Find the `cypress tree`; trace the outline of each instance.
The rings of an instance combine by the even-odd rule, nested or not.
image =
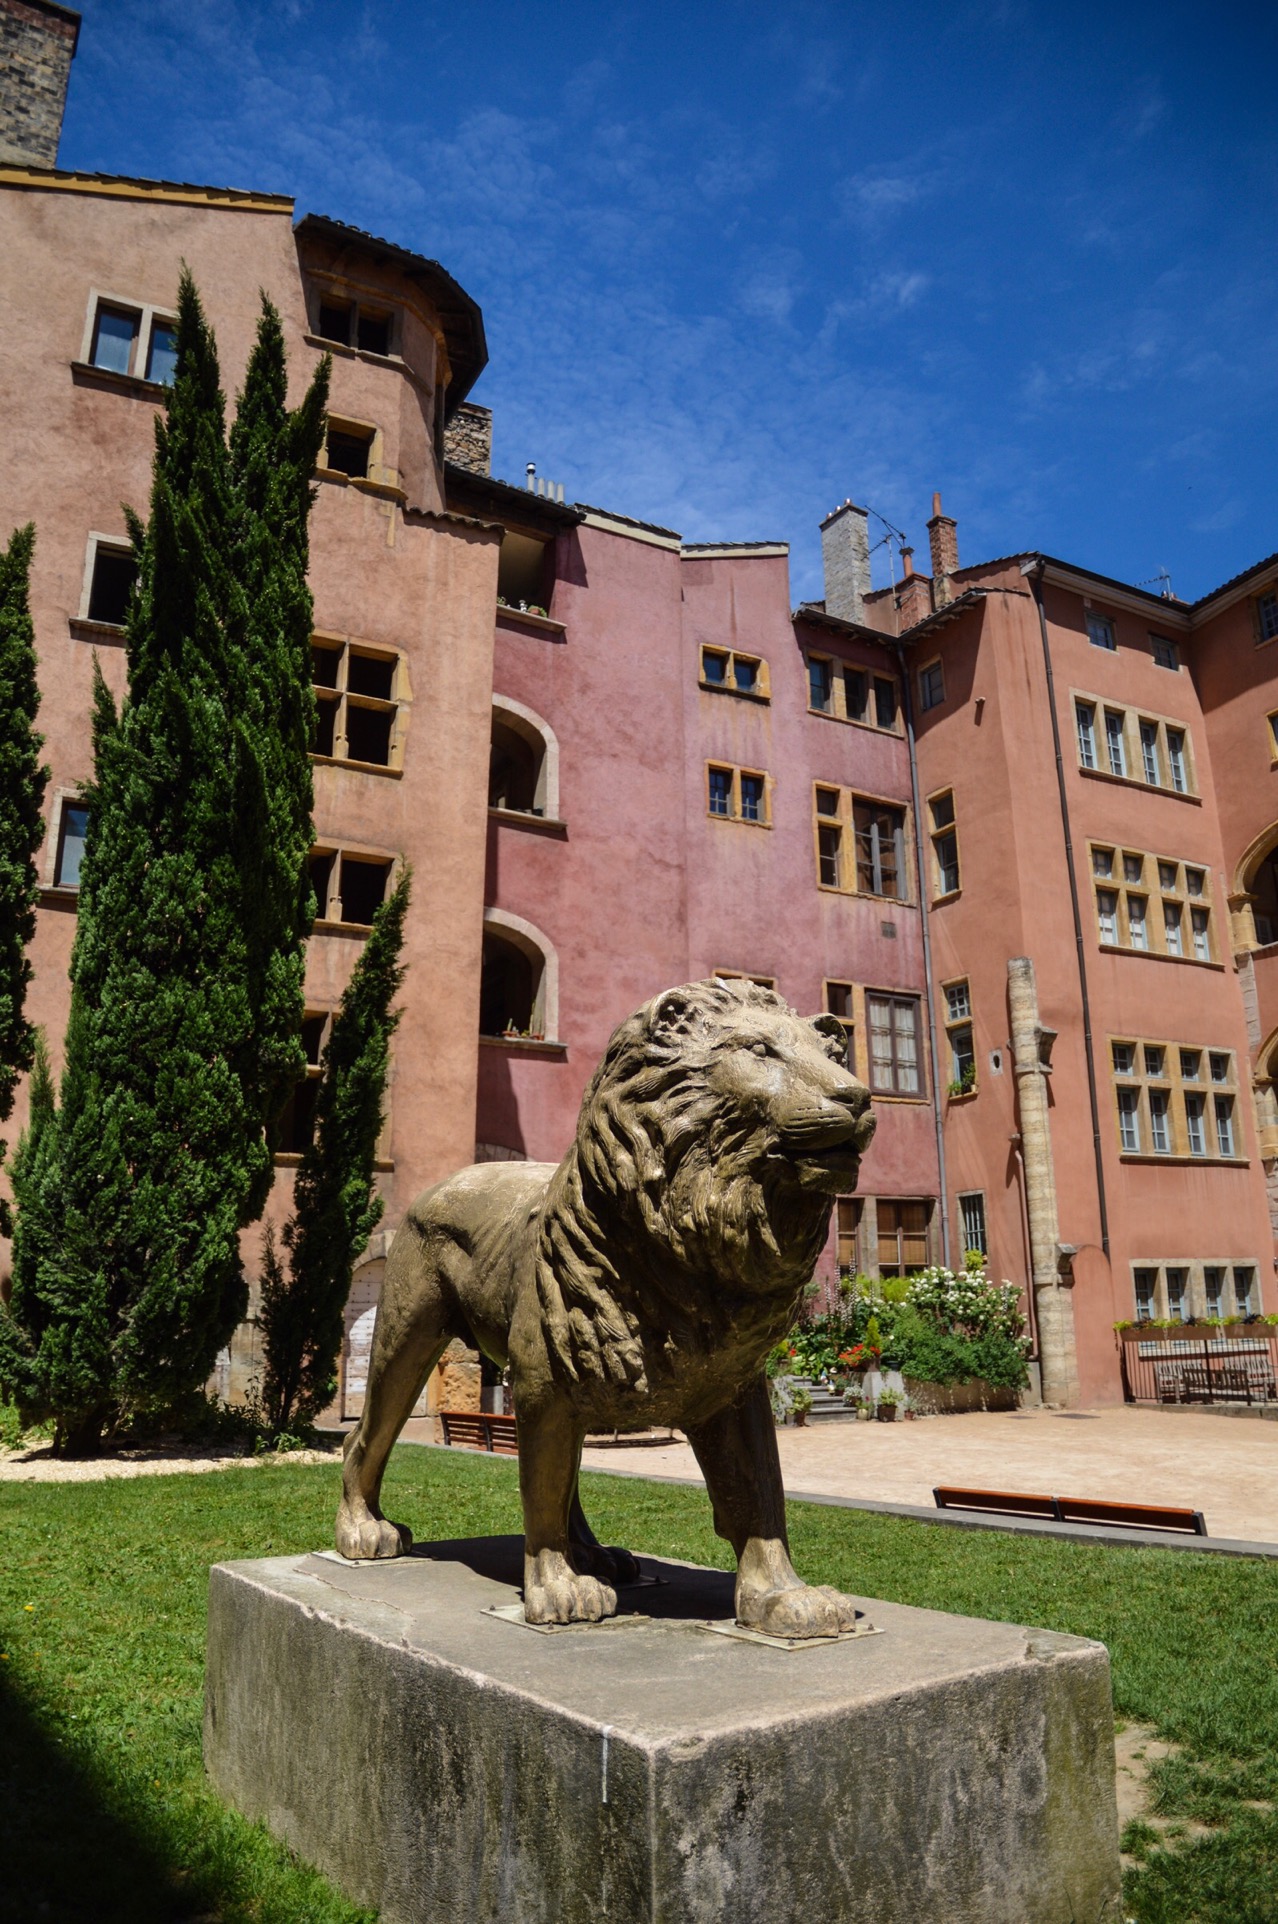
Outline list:
[[[33,1066],[35,1034],[25,1015],[25,1002],[32,971],[26,950],[34,933],[37,884],[35,861],[45,830],[41,810],[49,771],[39,760],[43,739],[33,728],[39,704],[33,627],[29,603],[29,574],[34,545],[34,528],[30,525],[15,532],[0,559],[0,1124],[11,1115],[18,1078]],[[11,1233],[11,1218],[7,1203],[0,1197],[0,1233]],[[0,1140],[0,1165],[5,1158],[5,1143]]]
[[[343,1315],[354,1267],[384,1209],[373,1188],[376,1145],[382,1125],[390,1040],[400,1017],[390,1007],[405,975],[399,959],[411,884],[407,871],[375,915],[370,934],[333,1021],[322,1059],[313,1134],[297,1172],[293,1211],[282,1232],[284,1259],[268,1236],[262,1287],[261,1323],[265,1358],[262,1405],[267,1422],[276,1433],[313,1421],[334,1397],[343,1332]]]
[[[61,1219],[52,1249],[38,1233],[15,1248],[14,1314],[25,1336],[22,1400],[34,1414],[56,1413],[65,1446],[91,1450],[110,1421],[166,1407],[203,1382],[246,1307],[238,1232],[261,1211],[272,1171],[264,1128],[300,1064],[301,952],[310,897],[304,878],[310,836],[308,600],[305,583],[310,476],[322,434],[327,365],[296,415],[285,410],[283,346],[276,314],[266,304],[232,442],[228,447],[216,349],[190,275],[179,286],[176,371],[165,418],[157,424],[149,523],[130,517],[138,575],[127,623],[128,695],[118,716],[99,676],[96,695],[94,776],[81,881],[64,1078],[47,1184],[56,1185]]]

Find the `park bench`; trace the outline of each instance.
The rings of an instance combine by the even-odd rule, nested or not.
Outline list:
[[[1273,1367],[1268,1355],[1246,1355],[1236,1352],[1220,1357],[1158,1359],[1153,1365],[1155,1392],[1161,1402],[1193,1402],[1240,1401],[1266,1403],[1274,1399],[1278,1391]]]
[[[509,1455],[518,1454],[516,1419],[513,1415],[468,1411],[439,1411],[445,1445]]]
[[[1115,1524],[1128,1528],[1207,1536],[1203,1513],[1189,1508],[1140,1504],[1101,1499],[1085,1499],[939,1486],[932,1491],[938,1509],[1001,1514],[1062,1522]]]

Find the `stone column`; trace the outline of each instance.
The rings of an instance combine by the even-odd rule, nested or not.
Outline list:
[[[1071,1277],[1060,1235],[1046,1083],[1050,1070],[1050,1047],[1055,1035],[1040,1023],[1034,967],[1028,956],[1008,961],[1008,990],[1012,1049],[1030,1231],[1033,1287],[1044,1403],[1069,1406],[1078,1402],[1079,1392]]]

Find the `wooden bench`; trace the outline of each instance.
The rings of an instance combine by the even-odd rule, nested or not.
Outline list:
[[[1060,1522],[1116,1524],[1127,1528],[1207,1536],[1203,1512],[1187,1508],[1129,1503],[1102,1499],[1085,1499],[939,1486],[932,1491],[937,1508],[1048,1519]]]
[[[516,1416],[474,1411],[439,1411],[445,1445],[508,1455],[518,1455]]]

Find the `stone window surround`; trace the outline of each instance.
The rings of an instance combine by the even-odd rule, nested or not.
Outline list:
[[[808,689],[807,712],[824,720],[840,722],[844,725],[867,729],[877,734],[901,737],[904,731],[899,677],[870,662],[854,659],[827,649],[804,646],[802,652],[805,679]],[[838,672],[832,678],[831,706],[828,710],[811,706],[809,665],[813,660],[827,663]],[[846,688],[843,677],[845,669],[863,673],[868,683],[867,718],[860,718],[846,712]],[[877,700],[873,685],[876,680],[890,683],[893,691],[895,719],[889,729],[868,718]]]
[[[1108,698],[1083,689],[1071,688],[1069,692],[1073,721],[1077,772],[1086,779],[1122,784],[1201,806],[1191,727],[1184,720],[1155,713],[1150,709]],[[1123,752],[1127,772],[1120,774],[1100,765],[1100,756],[1106,749],[1106,712],[1122,715]],[[1169,778],[1156,784],[1144,780],[1140,722],[1152,723],[1157,729],[1159,767]],[[1168,728],[1181,734],[1185,784],[1183,790],[1172,786],[1167,741]],[[1084,764],[1078,742],[1078,712],[1081,707],[1091,710],[1091,733],[1097,760],[1095,767]]]
[[[407,655],[395,647],[363,637],[314,628],[311,635],[312,647],[339,654],[338,679],[334,688],[314,684],[317,699],[337,695],[334,750],[345,744],[345,717],[348,700],[359,706],[366,701],[375,708],[384,708],[387,704],[374,698],[348,695],[346,683],[351,655],[394,661],[391,701],[397,709],[391,732],[390,759],[386,764],[358,761],[341,752],[330,755],[312,754],[311,760],[321,766],[348,767],[361,772],[393,777],[402,776],[406,739],[412,704]]]
[[[126,625],[92,620],[89,614],[97,552],[101,546],[118,552],[132,552],[132,544],[128,532],[110,533],[91,529],[87,536],[78,611],[71,618],[72,630],[107,640],[124,638]]]
[[[156,320],[175,326],[177,319],[176,310],[90,287],[79,360],[72,365],[79,371],[123,383],[160,397],[167,391],[166,384],[150,381],[145,374],[153,324]],[[123,374],[96,367],[92,361],[93,344],[99,311],[103,307],[128,313],[138,317],[128,372]]]
[[[773,824],[773,778],[765,771],[756,768],[733,765],[711,758],[705,765],[703,779],[703,794],[705,798],[705,811],[708,820],[756,829],[772,830]],[[745,775],[762,781],[762,814],[757,818],[744,816],[741,811],[741,780]],[[727,813],[716,812],[710,808],[709,776],[712,771],[729,774],[730,778],[730,807]]]
[[[956,810],[953,786],[949,785],[929,795],[926,800],[930,821],[929,830],[932,848],[934,904],[949,902],[961,894],[962,872]],[[953,837],[958,881],[953,889],[945,889],[941,886],[943,877],[939,846],[946,837]],[[933,810],[935,805],[948,799],[951,805],[950,821],[937,824]]]
[[[564,1044],[559,1039],[560,1009],[560,981],[559,958],[555,946],[535,924],[512,912],[487,905],[483,912],[483,932],[503,937],[540,966],[540,981],[534,993],[534,1017],[540,1015],[544,1040],[480,1036],[481,1044],[516,1049],[528,1053],[565,1054]]]
[[[317,833],[310,849],[308,859],[328,854],[335,857],[329,880],[328,899],[325,903],[317,903],[317,912],[312,928],[313,933],[363,937],[371,925],[346,922],[326,915],[324,911],[336,902],[340,908],[339,883],[341,859],[347,855],[356,860],[383,865],[388,871],[383,899],[387,898],[395,886],[403,867],[402,855],[385,848],[355,843],[346,840]]]
[[[1123,1163],[1166,1164],[1179,1168],[1208,1165],[1229,1168],[1247,1167],[1250,1159],[1242,1150],[1243,1111],[1235,1050],[1202,1044],[1123,1035],[1110,1035],[1106,1040],[1113,1097],[1113,1112],[1120,1159]],[[1123,1148],[1118,1099],[1120,1090],[1136,1092],[1140,1148]],[[1151,1089],[1165,1094],[1170,1147],[1167,1151],[1154,1150],[1150,1119],[1149,1094]],[[1201,1096],[1205,1154],[1196,1156],[1190,1152],[1185,1106],[1186,1094]],[[1222,1096],[1232,1101],[1234,1153],[1225,1157],[1218,1153],[1215,1099]],[[1181,1076],[1180,1051],[1197,1053],[1201,1058],[1202,1074],[1196,1079]],[[1163,1073],[1151,1075],[1145,1067],[1145,1047],[1164,1051]],[[1214,1055],[1227,1057],[1230,1071],[1225,1082],[1212,1079],[1209,1057]],[[1133,1050],[1133,1065],[1131,1071],[1117,1069],[1114,1056],[1115,1045]]]
[[[1166,962],[1187,963],[1199,967],[1222,968],[1214,928],[1211,869],[1208,863],[1156,854],[1093,838],[1086,845],[1092,886],[1097,943],[1105,953],[1123,953]],[[1183,953],[1176,954],[1155,945],[1155,941],[1165,944],[1165,923],[1151,913],[1165,901],[1181,906]],[[1131,944],[1129,895],[1135,895],[1146,902],[1145,926],[1148,945],[1145,949]],[[1105,891],[1115,896],[1116,943],[1105,940],[1101,931],[1100,892]],[[1192,911],[1206,913],[1209,955],[1203,958],[1193,953]],[[1185,879],[1185,869],[1199,869],[1203,876],[1203,893],[1199,896],[1190,895]],[[1140,881],[1128,882],[1123,871],[1124,857],[1137,857],[1143,865]],[[1164,889],[1161,883],[1160,866],[1171,865],[1177,870],[1175,887]],[[1112,857],[1112,872],[1107,876],[1096,872],[1095,856],[1098,852]]]
[[[823,892],[878,902],[894,902],[902,906],[917,906],[917,878],[914,873],[913,844],[909,807],[899,799],[876,795],[832,781],[814,780],[812,789],[813,845],[818,889]],[[900,893],[895,896],[881,896],[858,887],[856,837],[854,807],[858,802],[896,810],[902,815],[901,864],[898,875]],[[838,827],[842,832],[843,880],[838,886],[821,881],[820,831],[822,827]],[[823,813],[818,806],[820,792],[838,793],[838,813]]]
[[[1146,1258],[1132,1258],[1128,1264],[1130,1295],[1133,1308],[1133,1319],[1138,1321],[1139,1302],[1136,1292],[1136,1272],[1153,1270],[1157,1272],[1151,1319],[1171,1317],[1165,1276],[1168,1269],[1188,1270],[1186,1300],[1190,1319],[1201,1319],[1208,1314],[1204,1272],[1210,1268],[1224,1271],[1219,1312],[1222,1317],[1238,1314],[1232,1273],[1236,1269],[1250,1269],[1252,1273],[1252,1310],[1260,1310],[1259,1265],[1255,1258],[1216,1256],[1170,1258],[1151,1256]]]
[[[564,824],[560,811],[560,745],[554,729],[532,708],[510,696],[494,693],[492,699],[493,718],[504,721],[526,739],[535,735],[541,748],[542,760],[538,791],[542,799],[543,814],[537,816],[527,815],[521,811],[489,807],[489,816],[517,826],[531,825],[541,828],[562,828]]]
[[[698,684],[700,688],[713,694],[724,694],[751,701],[766,703],[771,701],[770,675],[768,664],[763,658],[744,650],[731,648],[713,643],[701,643],[698,648],[699,671]],[[727,664],[725,681],[720,682],[707,680],[704,670],[704,658],[707,653],[723,657]],[[751,664],[755,671],[756,680],[752,687],[741,688],[736,685],[735,666],[738,659]]]

